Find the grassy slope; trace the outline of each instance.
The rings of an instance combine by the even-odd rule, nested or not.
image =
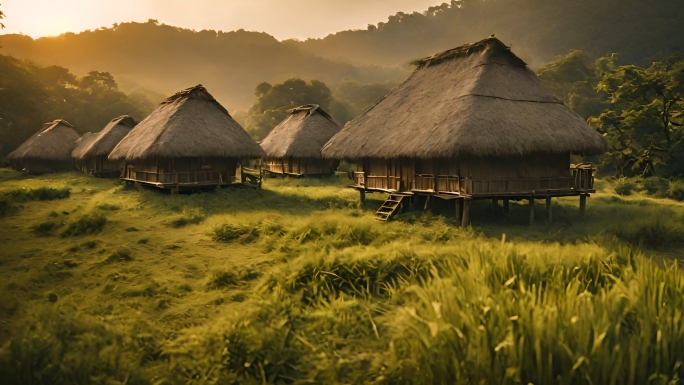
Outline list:
[[[245,317],[255,325],[263,321],[261,311],[297,300],[312,287],[293,277],[310,268],[335,270],[333,261],[352,266],[378,260],[391,264],[409,254],[407,261],[425,260],[457,275],[458,271],[445,256],[467,253],[463,258],[512,258],[509,253],[527,255],[533,265],[558,266],[596,257],[608,266],[616,255],[628,255],[632,264],[642,265],[640,283],[656,274],[648,260],[654,259],[659,266],[668,266],[682,254],[681,227],[684,204],[638,195],[617,197],[606,182],[600,184],[601,191],[589,200],[586,218],[577,214],[577,198],[554,201],[554,223],[548,224],[541,219],[529,228],[527,208],[514,203],[506,219],[486,202],[479,202],[472,207],[473,230],[456,229],[454,218],[410,211],[390,223],[375,223],[371,214],[384,197],[376,193],[369,196],[368,208],[358,209],[356,192],[344,188],[346,180],[266,180],[262,191],[232,189],[188,196],[137,189],[126,190],[119,182],[92,178],[74,172],[29,178],[7,170],[0,170],[0,194],[22,189],[70,187],[72,196],[63,200],[14,202],[15,212],[0,219],[0,274],[3,278],[0,299],[0,364],[10,362],[17,384],[31,377],[71,383],[103,382],[110,378],[139,384],[153,379],[167,379],[169,383],[231,378],[239,375],[245,383],[273,374],[273,380],[292,375],[270,367],[267,359],[251,372],[247,361],[241,371],[209,358],[224,348],[207,348]],[[432,276],[416,267],[417,275],[389,284],[398,294],[385,303],[382,284],[374,293],[368,284],[360,292],[346,291],[327,281],[314,290],[316,299],[328,288],[327,311],[346,315],[344,299],[375,295],[383,309],[368,308],[368,319],[352,321],[374,326],[369,336],[346,337],[340,349],[356,357],[366,338],[373,349],[383,351],[401,342],[383,339],[394,333],[411,333],[406,322],[381,321],[389,313],[401,319],[395,308],[403,303],[402,285],[429,292],[438,279],[422,281],[416,277]],[[64,228],[84,215],[101,215],[108,219],[101,234],[61,237]],[[214,230],[225,225],[232,242],[214,242]],[[292,306],[310,318],[323,312],[317,299],[318,308]],[[43,234],[33,229],[42,222],[56,222],[58,226]],[[681,290],[682,274],[667,268],[675,284],[673,290]],[[625,243],[642,246],[636,257],[623,249]],[[544,205],[537,205],[537,218],[544,218]],[[453,207],[445,205],[436,208],[452,214]],[[365,267],[351,276],[366,277]],[[503,249],[503,233],[511,249]],[[62,369],[48,366],[61,361]],[[305,356],[299,350],[287,353]],[[402,360],[402,369],[411,366]],[[372,335],[383,336],[380,343]]]

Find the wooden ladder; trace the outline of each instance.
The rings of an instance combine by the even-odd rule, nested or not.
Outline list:
[[[390,218],[401,206],[402,201],[405,196],[401,195],[390,194],[386,201],[382,205],[375,214],[375,219],[383,221],[388,221]]]

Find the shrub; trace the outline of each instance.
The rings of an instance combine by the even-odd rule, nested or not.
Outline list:
[[[171,219],[166,224],[171,227],[178,228],[186,226],[192,224],[197,224],[203,221],[206,217],[203,209],[198,208],[188,209],[183,210],[183,213]]]
[[[15,212],[16,208],[12,203],[10,199],[6,197],[0,197],[0,217],[9,215]]]
[[[115,251],[106,258],[99,263],[102,264],[108,264],[122,262],[128,262],[133,260],[133,258],[128,250],[120,249]]]
[[[42,188],[26,190],[24,189],[14,191],[7,194],[15,200],[18,201],[34,201],[41,200],[39,201],[51,200],[64,199],[70,196],[70,188],[54,188],[40,187]]]
[[[34,225],[32,228],[35,233],[39,235],[44,236],[50,235],[51,231],[56,228],[58,227],[57,223],[52,221],[47,221]]]
[[[223,224],[215,227],[213,231],[214,235],[213,237],[214,241],[230,243],[238,240],[242,243],[251,243],[260,237],[260,230],[257,224],[247,224],[243,225],[237,224]]]
[[[668,184],[667,194],[669,198],[679,201],[684,201],[684,181],[680,180],[671,180]]]
[[[619,238],[635,246],[643,246],[652,249],[665,249],[678,246],[684,242],[684,229],[681,224],[674,220],[657,216],[651,216],[628,222],[621,222],[617,224],[609,231]]]
[[[617,194],[625,196],[630,195],[631,195],[632,191],[636,189],[636,187],[635,183],[626,178],[622,178],[618,179],[614,188],[614,190]]]
[[[99,209],[105,211],[115,211],[120,210],[120,206],[111,204],[105,203],[104,204],[100,204],[96,206]]]
[[[643,186],[647,193],[647,194],[656,196],[657,197],[664,197],[668,188],[668,184],[666,180],[656,176],[652,176],[643,180]]]
[[[85,215],[73,222],[71,222],[62,234],[62,237],[90,235],[93,234],[100,233],[104,227],[107,221],[106,216],[99,214],[94,215]]]

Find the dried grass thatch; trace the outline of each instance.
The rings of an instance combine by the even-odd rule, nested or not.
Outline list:
[[[495,156],[526,154],[537,152],[570,152],[590,154],[600,154],[608,148],[603,137],[588,126],[584,120],[549,92],[531,70],[498,39],[491,37],[482,41],[446,51],[418,61],[418,67],[409,78],[344,128],[322,148],[323,157],[337,159],[414,157],[419,158],[446,158],[460,155]]]
[[[103,130],[98,133],[86,133],[77,141],[77,145],[72,154],[73,158],[79,160],[99,156],[107,156],[116,146],[131,130],[137,124],[133,118],[127,115],[114,118]]]
[[[325,111],[316,104],[308,104],[288,111],[292,113],[273,129],[266,138],[260,142],[268,158],[284,158],[288,157],[303,158],[321,158],[320,150],[330,138],[340,131],[340,125]]]
[[[64,120],[59,119],[44,124],[40,131],[33,135],[15,150],[8,155],[7,159],[11,161],[21,161],[29,159],[35,159],[53,161],[71,161],[71,154],[76,146],[76,142],[80,136],[71,124]]]
[[[218,157],[223,158],[258,158],[263,156],[263,150],[213,97],[203,86],[199,85],[177,93],[164,101],[146,118],[137,125],[114,149],[108,157],[112,160],[124,159],[128,160],[152,158]]]

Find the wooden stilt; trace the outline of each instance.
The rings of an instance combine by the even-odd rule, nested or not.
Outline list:
[[[423,209],[423,210],[427,210],[429,207],[430,195],[427,195],[426,198],[425,203]]]
[[[583,216],[585,214],[586,204],[586,199],[587,195],[585,194],[581,194],[580,197],[580,214]]]
[[[457,199],[456,201],[455,199],[455,213],[457,221],[462,219],[463,211],[463,200],[461,200]]]
[[[504,213],[508,213],[509,211],[509,200],[508,198],[504,198],[503,201],[503,209]]]
[[[360,196],[360,204],[363,205],[365,204],[365,190],[359,190]]]
[[[552,198],[550,197],[546,197],[546,204],[547,220],[548,222],[552,222],[553,221],[552,208]]]
[[[534,203],[535,205],[534,198],[532,197],[530,198],[529,199],[530,215],[529,222],[530,220],[530,225],[532,225],[534,221]]]
[[[461,226],[466,228],[469,224],[469,212],[470,200],[463,200],[463,209]]]

